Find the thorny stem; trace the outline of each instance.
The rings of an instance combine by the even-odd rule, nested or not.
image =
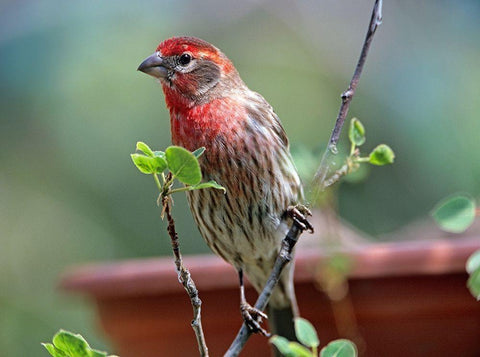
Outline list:
[[[372,40],[377,28],[382,23],[382,0],[376,0],[374,6],[370,22],[358,62],[351,80],[349,86],[346,91],[341,94],[342,101],[333,131],[326,149],[322,157],[320,165],[314,177],[314,186],[318,192],[324,190],[327,186],[325,185],[326,177],[330,168],[331,162],[331,155],[336,153],[336,148],[344,122],[354,95],[362,72],[366,61],[367,56]]]
[[[363,69],[371,42],[378,25],[380,25],[382,20],[382,0],[375,0],[371,18],[367,33],[358,62],[348,89],[342,95],[342,102],[333,131],[326,150],[323,156],[318,170],[314,177],[314,182],[321,190],[325,190],[325,181],[329,168],[330,156],[335,149],[352,99],[356,89],[361,73]],[[274,288],[278,282],[280,274],[285,266],[291,259],[291,253],[296,243],[301,232],[301,228],[294,222],[282,243],[282,247],[276,260],[274,267],[266,284],[254,307],[263,311],[266,306]],[[250,330],[244,322],[235,339],[224,356],[227,357],[234,357],[239,355],[251,334]]]
[[[271,273],[263,290],[259,296],[255,304],[255,308],[264,311],[274,288],[277,284],[281,273],[287,263],[289,263],[292,258],[291,254],[294,247],[298,240],[298,236],[303,232],[295,220],[285,238],[283,239],[281,249],[278,255]],[[246,324],[244,323],[237,334],[235,339],[223,357],[233,357],[238,356],[252,333]]]
[[[199,350],[200,356],[204,357],[208,357],[208,350],[203,331],[201,320],[201,306],[202,302],[199,297],[198,291],[189,271],[184,267],[182,257],[179,246],[178,237],[175,227],[175,223],[171,213],[171,197],[167,194],[170,187],[166,186],[162,187],[156,174],[153,174],[154,178],[160,191],[161,202],[163,207],[162,214],[162,219],[165,212],[168,224],[167,228],[171,241],[172,248],[175,260],[176,270],[178,275],[178,279],[185,289],[191,301],[194,317],[191,323],[191,325],[195,333]],[[170,183],[171,177],[169,174],[166,181]],[[162,178],[165,183],[165,180],[162,176]]]

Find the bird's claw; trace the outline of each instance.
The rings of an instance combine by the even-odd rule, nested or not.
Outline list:
[[[287,212],[287,213],[299,227],[302,231],[308,230],[310,233],[314,233],[314,229],[310,222],[308,221],[307,217],[312,215],[311,211],[305,206],[300,204],[297,205],[288,207]]]
[[[265,313],[245,302],[241,304],[240,308],[242,317],[245,323],[252,333],[259,333],[269,338],[271,334],[261,327],[262,319],[268,319],[268,317]]]

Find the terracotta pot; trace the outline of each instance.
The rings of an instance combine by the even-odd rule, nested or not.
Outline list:
[[[463,269],[467,257],[480,246],[480,240],[468,238],[394,243],[360,244],[345,250],[353,265],[348,281],[349,293],[347,297],[334,302],[318,289],[318,268],[327,258],[318,249],[300,248],[297,255],[295,279],[301,315],[313,323],[318,331],[322,344],[339,337],[353,338],[364,356],[480,356],[480,306],[466,289],[467,276]],[[88,295],[96,304],[99,324],[112,343],[116,353],[123,357],[174,356],[198,356],[195,338],[191,328],[192,308],[183,288],[178,282],[172,258],[161,258],[82,266],[69,271],[62,280],[61,288]],[[241,324],[238,303],[237,276],[233,269],[215,256],[189,256],[184,259],[198,287],[202,301],[202,318],[206,337],[211,356],[220,356],[226,351]],[[269,356],[270,348],[265,338],[253,335],[242,354],[248,356]],[[249,301],[254,303],[256,294],[250,287],[247,291]]]

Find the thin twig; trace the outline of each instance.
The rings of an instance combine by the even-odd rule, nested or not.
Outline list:
[[[344,164],[341,168],[335,171],[333,175],[329,178],[324,180],[323,187],[327,188],[331,186],[340,180],[341,178],[349,173],[349,168],[348,164]]]
[[[302,228],[298,226],[295,220],[286,236],[282,241],[282,246],[271,273],[263,290],[259,296],[255,304],[255,308],[263,311],[266,307],[273,290],[277,284],[281,273],[284,268],[292,259],[291,253],[298,240],[298,238],[302,231]],[[223,357],[233,357],[238,356],[252,333],[246,324],[244,323],[237,334],[235,339]]]
[[[362,72],[366,61],[367,56],[372,40],[377,28],[382,23],[382,0],[376,0],[374,6],[370,22],[358,62],[348,88],[345,92],[342,93],[342,101],[333,131],[326,149],[324,153],[319,167],[314,177],[314,187],[318,190],[322,191],[326,188],[325,184],[325,180],[331,165],[331,155],[335,155],[337,152],[337,145],[344,122],[354,95]]]
[[[168,224],[167,229],[171,239],[172,248],[175,259],[175,263],[179,281],[181,282],[188,294],[192,304],[194,319],[192,320],[191,325],[195,333],[199,350],[200,356],[204,357],[208,357],[208,350],[203,331],[201,320],[201,306],[202,302],[198,295],[198,291],[188,269],[184,267],[182,258],[179,247],[178,239],[173,218],[171,214],[171,198],[168,196],[164,196],[162,200],[163,209],[166,215]]]
[[[355,92],[362,71],[364,66],[370,45],[377,26],[381,24],[382,16],[382,0],[376,0],[374,6],[368,30],[362,49],[361,54],[348,89],[342,95],[342,102],[335,126],[333,131],[326,151],[323,156],[318,170],[314,178],[314,183],[324,189],[325,179],[329,169],[330,154],[336,153],[336,147],[344,121],[348,112],[349,106]],[[254,307],[263,311],[266,307],[273,290],[278,282],[281,273],[286,264],[291,260],[291,253],[295,245],[302,230],[294,221],[289,231],[282,242],[282,246],[270,276]],[[235,357],[239,355],[251,334],[251,330],[244,323],[235,338],[224,357]]]

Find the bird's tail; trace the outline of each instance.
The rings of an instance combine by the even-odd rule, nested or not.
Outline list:
[[[277,285],[273,290],[267,308],[268,321],[269,329],[272,335],[278,335],[286,338],[291,341],[297,341],[294,329],[294,318],[299,315],[295,294],[293,280],[294,266],[293,261],[285,267],[281,275]],[[245,266],[247,275],[254,286],[259,293],[262,291],[267,280],[270,270],[256,265]],[[279,353],[275,355],[281,356]]]
[[[293,263],[292,265],[287,266],[280,278],[278,285],[274,290],[268,307],[268,312],[270,332],[274,335],[278,335],[286,338],[291,341],[297,341],[294,328],[294,318],[299,316],[298,306],[297,305],[293,282]]]
[[[270,331],[272,335],[278,335],[286,338],[290,341],[295,341],[297,340],[295,335],[294,324],[293,320],[296,315],[291,305],[286,307],[280,308],[275,307],[268,305],[268,312]]]

